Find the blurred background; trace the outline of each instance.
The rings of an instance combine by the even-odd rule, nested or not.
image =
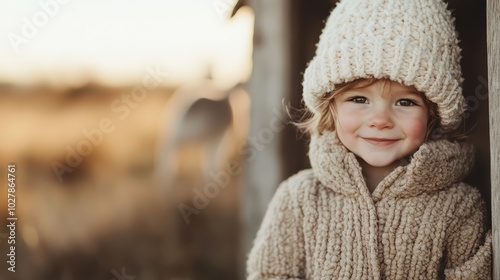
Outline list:
[[[302,73],[313,55],[324,22],[337,0],[245,0],[100,0],[34,0],[12,1],[0,0],[0,175],[0,221],[0,280],[152,279],[244,279],[245,259],[267,206],[279,182],[301,169],[308,168],[307,143],[288,122],[284,107],[300,108]],[[479,188],[486,201],[490,202],[485,1],[449,0],[456,17],[463,50],[464,92],[469,98],[469,112],[465,126],[477,148],[476,167],[466,180]],[[16,273],[7,271],[8,236],[7,219],[7,164],[16,164]]]
[[[235,150],[245,142],[248,131],[250,101],[246,89],[240,85],[250,77],[254,14],[249,7],[236,6],[237,2],[196,0],[180,1],[73,1],[43,0],[39,1],[0,1],[0,127],[3,136],[0,140],[0,167],[12,163],[17,166],[16,211],[16,273],[7,272],[7,203],[7,181],[2,182],[0,218],[3,224],[0,239],[0,279],[152,279],[237,279],[241,264],[239,193],[241,189],[240,171],[225,179],[225,168],[229,162],[241,165],[243,156]],[[210,172],[225,180],[214,187]],[[7,176],[4,168],[1,178]]]

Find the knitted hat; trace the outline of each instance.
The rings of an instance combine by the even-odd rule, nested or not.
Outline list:
[[[309,64],[304,74],[303,89],[303,98],[308,108],[317,113],[316,109],[318,98],[334,90],[336,85],[362,78],[386,78],[408,86],[413,86],[437,105],[440,118],[440,127],[445,130],[451,129],[460,122],[465,106],[461,85],[463,80],[459,62],[461,57],[453,19],[442,0],[341,0],[329,17],[320,37],[315,56]]]

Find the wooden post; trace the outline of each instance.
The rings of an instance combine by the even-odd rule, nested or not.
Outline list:
[[[493,280],[500,280],[500,211],[500,5],[498,0],[487,0],[487,18],[488,58],[489,94],[490,129],[491,163],[491,197],[492,217],[493,239]]]
[[[283,162],[280,150],[280,140],[283,128],[279,128],[279,119],[283,120],[282,116],[282,100],[287,97],[290,91],[290,38],[289,11],[290,7],[289,0],[248,0],[247,2],[255,12],[255,21],[253,63],[253,73],[248,85],[249,94],[251,99],[251,121],[248,145],[246,150],[247,160],[246,178],[242,192],[243,232],[243,248],[245,261],[268,205],[277,187],[282,180],[282,166]]]

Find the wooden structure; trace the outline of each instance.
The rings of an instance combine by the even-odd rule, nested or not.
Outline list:
[[[461,62],[465,80],[463,86],[470,113],[466,115],[464,130],[476,147],[476,160],[475,167],[465,181],[478,188],[483,196],[490,210],[488,220],[493,222],[492,226],[494,235],[495,279],[500,280],[500,222],[498,218],[500,214],[500,111],[500,5],[498,0],[446,0],[455,17],[463,57]],[[250,5],[255,13],[254,57],[253,73],[248,85],[252,104],[250,137],[256,137],[268,124],[278,108],[284,115],[282,103],[300,109],[302,74],[313,55],[324,23],[337,0],[277,0],[273,1],[255,0],[246,0],[238,3]],[[297,137],[297,132],[290,124],[283,131],[277,132],[273,142],[266,144],[264,150],[256,152],[254,160],[248,162],[245,187],[242,194],[243,208],[243,260],[247,255],[268,204],[278,185],[281,181],[300,170],[309,167],[307,156],[307,142]]]
[[[487,0],[487,12],[488,62],[489,86],[490,129],[491,149],[491,188],[493,239],[493,280],[500,280],[500,221],[498,218],[500,215],[500,3],[496,0]]]
[[[259,226],[268,204],[277,186],[283,178],[282,171],[283,164],[280,149],[281,141],[279,141],[282,134],[278,131],[269,136],[264,137],[275,139],[260,141],[258,135],[269,128],[269,123],[273,116],[273,112],[282,111],[282,99],[287,96],[291,89],[290,34],[288,26],[289,20],[289,0],[249,0],[248,2],[255,12],[254,51],[253,55],[254,69],[248,88],[251,98],[251,121],[249,139],[258,139],[254,142],[249,141],[249,148],[253,150],[254,156],[252,160],[248,162],[245,187],[243,191],[243,221],[244,227],[243,248],[244,252],[248,252],[252,241]]]

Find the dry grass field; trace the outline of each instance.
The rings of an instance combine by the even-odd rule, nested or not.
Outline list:
[[[240,226],[239,207],[240,173],[230,177],[226,185],[216,190],[197,208],[194,199],[211,183],[206,171],[219,172],[230,161],[236,165],[244,162],[237,149],[244,141],[248,110],[245,98],[241,95],[231,102],[233,119],[218,138],[209,145],[203,141],[177,141],[168,154],[161,154],[164,145],[171,145],[172,130],[166,123],[178,117],[170,109],[185,105],[168,104],[173,100],[173,89],[154,89],[139,101],[131,97],[131,88],[107,88],[91,84],[78,89],[26,88],[3,86],[0,90],[0,178],[5,181],[0,183],[0,218],[3,225],[7,218],[7,164],[16,164],[16,273],[7,272],[7,229],[4,225],[1,230],[0,242],[0,280],[62,280],[85,279],[99,280],[122,279],[150,280],[159,279],[237,279],[240,268]],[[158,157],[169,157],[175,168],[163,171],[158,169]],[[220,155],[216,164],[205,164],[213,154],[214,142]],[[183,216],[180,210],[182,204],[198,211],[187,210],[191,215]],[[168,178],[160,176],[165,172],[169,174]]]

